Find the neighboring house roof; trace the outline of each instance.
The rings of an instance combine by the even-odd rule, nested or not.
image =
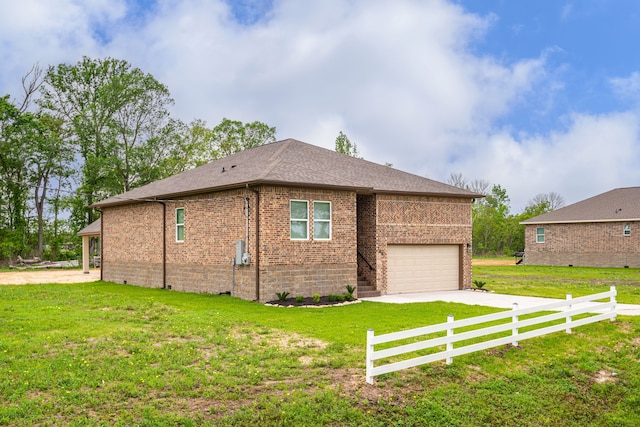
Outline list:
[[[96,236],[101,234],[101,221],[102,220],[98,219],[87,226],[81,230],[76,234],[79,236]]]
[[[366,193],[398,193],[424,195],[442,195],[467,198],[476,198],[485,196],[436,181],[326,149],[291,139],[287,139],[242,151],[199,167],[135,189],[118,196],[112,197],[92,205],[99,208],[108,206],[132,203],[141,200],[163,199],[261,184],[343,189]]]
[[[561,223],[594,222],[635,221],[640,220],[640,187],[631,187],[627,188],[618,188],[562,208],[529,219],[521,222],[521,224],[538,224]]]

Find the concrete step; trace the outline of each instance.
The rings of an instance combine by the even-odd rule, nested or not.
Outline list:
[[[359,289],[357,294],[358,298],[363,298],[376,297],[381,296],[381,292],[379,291],[373,290],[363,291]]]

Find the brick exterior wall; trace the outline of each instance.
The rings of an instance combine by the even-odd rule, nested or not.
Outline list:
[[[312,296],[315,292],[323,295],[345,292],[345,285],[355,286],[357,278],[355,193],[265,186],[260,189],[260,251],[256,254],[255,192],[245,189],[217,192],[166,202],[166,287],[175,290],[215,294],[227,292],[244,299],[256,300],[256,263],[259,258],[260,278],[260,301],[276,299],[275,293],[286,291],[293,295]],[[157,201],[121,206],[103,208],[103,280],[149,287],[163,287],[162,268],[163,249],[162,226],[163,206]],[[313,201],[331,201],[332,221],[332,238],[328,241],[317,240],[295,241],[290,239],[290,214],[289,203],[290,199],[309,200],[309,236],[313,236]],[[251,266],[232,265],[237,240],[245,240],[246,249],[251,255]],[[184,242],[176,242],[175,208],[184,208]],[[248,241],[245,212],[245,197],[249,199]]]
[[[602,222],[600,223],[585,223],[530,225],[525,225],[525,253],[524,264],[531,265],[565,266],[620,267],[640,268],[640,222]],[[539,226],[545,229],[545,243],[536,243],[536,230]],[[623,236],[623,228],[626,224],[631,226],[631,236]]]
[[[472,201],[468,199],[416,196],[380,195],[373,196],[361,195],[358,199],[358,216],[359,250],[375,268],[375,271],[368,271],[368,267],[359,259],[359,273],[363,275],[384,294],[387,290],[387,246],[398,244],[446,244],[459,245],[460,263],[460,289],[471,287],[471,254],[465,249],[472,243],[472,218],[471,213]],[[364,236],[376,236],[373,243]]]
[[[312,296],[315,292],[321,295],[344,293],[346,284],[355,287],[357,283],[356,234],[356,197],[354,192],[268,186],[261,187],[260,213],[262,221],[260,227],[260,256],[261,300],[276,299],[276,292],[288,292],[292,295]],[[309,240],[290,240],[290,200],[305,200],[309,202]],[[331,240],[313,240],[313,205],[314,201],[331,201],[332,223],[332,233]]]
[[[377,214],[376,207],[376,195],[357,195],[357,249],[360,254],[358,257],[358,275],[366,279],[370,284],[375,285],[377,282],[376,276],[377,266],[376,223]]]
[[[147,287],[162,287],[162,208],[161,204],[143,203],[104,209],[102,213],[102,276],[104,280],[120,283],[129,283]]]
[[[245,239],[244,197],[252,195],[246,190],[235,190],[195,196],[181,201],[166,201],[166,284],[168,289],[216,294],[236,290],[238,296],[247,299],[255,299],[255,293],[247,289],[255,284],[250,267],[232,266],[232,260],[235,256],[235,241]],[[163,237],[162,233],[163,215],[163,205],[157,202],[148,202],[129,205],[103,208],[103,280],[149,287],[162,287]],[[185,237],[183,242],[177,242],[175,214],[177,208],[184,208],[185,224]]]
[[[344,293],[347,285],[356,287],[358,274],[362,274],[382,292],[386,292],[387,276],[387,244],[459,244],[461,258],[460,287],[468,287],[471,283],[471,257],[464,248],[471,243],[471,200],[452,198],[382,195],[357,195],[353,192],[262,185],[259,189],[259,248],[256,252],[256,194],[247,188],[205,194],[166,202],[165,227],[166,241],[163,245],[163,205],[157,201],[103,208],[103,280],[159,288],[163,286],[163,247],[166,251],[166,287],[174,290],[215,294],[227,292],[244,299],[265,301],[276,299],[276,292],[289,292],[291,296],[321,294]],[[290,200],[305,200],[309,202],[309,240],[290,240]],[[331,201],[331,221],[332,235],[330,240],[313,240],[313,201]],[[245,240],[246,250],[251,256],[250,266],[233,265],[237,240]],[[176,208],[184,208],[184,242],[176,242]],[[375,269],[369,269],[356,254],[359,250]],[[260,279],[259,296],[256,295],[256,266],[258,262]],[[249,204],[248,239],[245,212],[245,198]]]

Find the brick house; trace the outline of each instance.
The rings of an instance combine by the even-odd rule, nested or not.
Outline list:
[[[610,191],[522,222],[525,226],[525,251],[524,264],[531,265],[613,267],[640,267],[640,187],[614,189]]]
[[[264,301],[275,299],[275,293],[285,291],[294,296],[326,295],[345,292],[345,285],[355,286],[359,297],[391,293],[464,288],[471,285],[471,208],[474,198],[481,196],[449,185],[294,140],[288,139],[247,150],[94,204],[102,213],[102,278],[108,281],[177,290],[218,294],[228,292],[242,299]]]

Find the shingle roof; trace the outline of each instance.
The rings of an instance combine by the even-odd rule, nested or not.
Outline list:
[[[635,221],[640,220],[640,187],[628,187],[615,189],[576,203],[539,216],[522,221],[522,224],[569,223],[580,222],[600,222],[623,221]]]
[[[107,199],[92,205],[99,208],[106,206],[131,203],[138,200],[163,199],[260,184],[267,184],[344,189],[367,193],[398,193],[428,195],[443,195],[467,198],[484,197],[481,195],[416,175],[339,153],[292,139],[288,139],[245,150],[196,168]]]
[[[92,222],[92,223],[88,225],[77,233],[78,236],[91,236],[100,235],[101,233],[101,220],[99,219]]]

